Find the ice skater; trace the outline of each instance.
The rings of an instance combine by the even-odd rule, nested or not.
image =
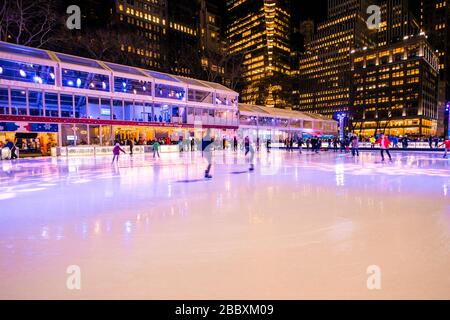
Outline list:
[[[359,158],[359,140],[357,135],[355,134],[354,134],[351,139],[351,149],[352,155],[353,157],[358,156]]]
[[[298,138],[297,145],[298,143],[299,153],[302,154],[302,148],[304,143],[302,138]]]
[[[385,151],[389,157],[389,160],[392,161],[392,159],[389,149],[391,143],[389,139],[383,134],[381,134],[380,138],[374,143],[376,144],[380,144],[382,161],[385,161],[384,154]]]
[[[9,159],[14,160],[18,158],[17,153],[16,155],[17,148],[14,142],[8,139],[7,138],[7,142],[5,146],[5,147],[9,149],[10,152]]]
[[[245,155],[246,157],[249,152],[250,154],[250,160],[249,158],[250,165],[249,171],[254,171],[254,159],[255,151],[251,143],[250,137],[248,136],[246,136],[244,142],[245,140]]]
[[[117,142],[114,147],[113,150],[113,158],[112,163],[114,163],[116,161],[118,164],[120,153],[120,152],[127,153],[119,146],[121,145]]]
[[[129,144],[130,150],[130,156],[134,155],[133,154],[134,141],[131,139],[130,138],[127,142],[128,146]]]
[[[445,152],[443,158],[445,158],[446,159],[448,154],[450,151],[450,138],[448,137],[446,137],[445,141],[440,145],[439,146],[439,147],[444,146],[445,150]]]
[[[153,151],[153,158],[157,157],[155,156],[157,155],[159,159],[160,157],[159,151],[160,147],[160,142],[159,144],[158,140],[154,140],[156,141],[154,142],[152,147]]]
[[[206,168],[204,177],[207,179],[211,179],[212,177],[211,173],[210,172],[212,165],[212,152],[214,139],[211,136],[211,129],[207,129],[205,136],[202,140],[202,156],[206,158],[208,165],[207,163],[207,168]]]

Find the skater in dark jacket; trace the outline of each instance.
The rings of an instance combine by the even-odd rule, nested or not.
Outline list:
[[[208,164],[206,169],[205,172],[205,178],[209,179],[213,178],[210,172],[212,165],[212,152],[214,139],[211,136],[211,130],[207,129],[205,136],[202,140],[202,154],[206,159]]]

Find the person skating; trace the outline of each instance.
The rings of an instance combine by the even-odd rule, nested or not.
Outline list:
[[[248,136],[246,136],[244,140],[245,148],[245,155],[246,157],[249,152],[250,154],[250,166],[249,170],[252,171],[254,170],[254,157],[255,151],[251,143],[250,137]]]
[[[205,136],[202,140],[202,155],[206,158],[208,165],[207,163],[207,168],[206,168],[204,177],[208,179],[212,179],[212,174],[211,176],[210,172],[212,165],[212,151],[214,139],[211,136],[211,130],[207,129]]]
[[[384,154],[385,151],[389,157],[389,160],[392,161],[392,159],[389,149],[391,143],[389,139],[383,134],[381,134],[381,137],[377,140],[375,144],[380,144],[382,161],[385,161]]]
[[[375,144],[376,140],[375,137],[371,136],[369,140],[371,145],[371,149],[374,149],[375,148]]]
[[[300,155],[302,153],[302,149],[303,143],[304,143],[302,138],[299,138],[298,141],[298,146]]]
[[[392,138],[393,148],[397,149],[398,147],[398,143],[399,141],[397,137],[395,136]]]
[[[436,135],[434,138],[434,145],[435,149],[437,149],[439,145],[439,139]]]
[[[335,138],[333,140],[333,151],[336,152],[338,151],[338,140],[339,139]]]
[[[129,145],[130,149],[130,153],[131,157],[133,155],[133,151],[134,143],[133,139],[129,139],[127,142],[128,146]]]
[[[160,144],[158,140],[155,140],[155,141],[152,146],[153,152],[153,158],[157,157],[155,156],[157,155],[159,159],[160,157],[159,151],[160,147]]]
[[[238,147],[238,141],[236,136],[234,136],[233,143],[233,151],[236,152]]]
[[[439,146],[439,147],[444,146],[445,150],[445,152],[443,158],[447,158],[447,156],[450,151],[450,138],[448,137],[446,137],[446,138],[442,144],[440,145]]]
[[[6,147],[10,150],[10,159],[13,160],[18,158],[17,154],[16,153],[17,148],[14,142],[10,140],[7,140],[7,142],[5,146]]]
[[[247,155],[250,150],[250,140],[249,136],[246,136],[244,139],[244,146],[245,152],[245,156],[247,156]]]
[[[113,158],[112,162],[113,164],[115,160],[118,164],[120,153],[121,152],[126,153],[120,146],[120,145],[117,141],[113,149]]]
[[[403,149],[407,149],[408,148],[409,140],[407,135],[405,135],[402,140],[402,147]]]
[[[357,135],[355,133],[351,139],[351,149],[352,155],[353,157],[358,156],[359,158],[359,140]]]
[[[271,140],[269,139],[267,139],[266,144],[267,153],[270,153],[271,144]]]

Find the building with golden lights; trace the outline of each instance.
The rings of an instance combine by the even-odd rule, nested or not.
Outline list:
[[[240,88],[240,98],[243,103],[264,105],[272,107],[287,107],[290,97],[289,82],[290,68],[290,8],[288,0],[227,0],[227,12],[229,23],[226,31],[228,40],[230,44],[229,50],[230,54],[244,54],[242,83]]]
[[[350,52],[356,49],[374,45],[375,35],[373,31],[368,30],[366,23],[367,17],[366,10],[369,2],[362,0],[328,0],[328,19],[324,22],[318,24],[317,30],[299,63],[299,105],[295,108],[301,111],[319,113],[331,117],[338,113],[347,112],[350,101]]]
[[[363,136],[369,137],[381,132],[390,135],[427,136],[436,134],[438,114],[437,105],[438,71],[438,58],[423,34],[411,37],[406,37],[400,42],[387,46],[357,51],[351,54],[351,71],[352,83],[350,93],[351,107],[349,111],[353,131]]]
[[[402,40],[407,35],[414,35],[419,33],[420,31],[419,23],[412,13],[409,6],[408,0],[385,0],[380,3],[381,13],[381,22],[379,27],[377,30],[377,46],[383,46],[388,45]]]
[[[450,77],[449,75],[450,59],[450,3],[446,0],[421,0],[421,8],[420,25],[422,29],[428,36],[428,40],[436,51],[436,53],[439,59],[439,78],[438,110],[439,114],[438,127],[438,133],[441,135],[449,135],[449,119],[448,110],[446,115],[445,106],[450,99]]]

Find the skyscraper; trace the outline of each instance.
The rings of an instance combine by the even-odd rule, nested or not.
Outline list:
[[[360,50],[352,54],[352,76],[350,117],[352,118],[352,131],[369,138],[381,131],[386,134],[400,136],[426,136],[436,134],[438,114],[436,105],[438,74],[438,58],[423,35],[416,35],[389,45],[372,49]]]
[[[328,19],[324,22],[318,24],[317,31],[300,62],[299,110],[318,113],[331,117],[336,113],[348,111],[350,100],[349,92],[350,84],[350,54],[352,50],[375,45],[375,37],[374,32],[368,29],[366,24],[367,18],[366,10],[368,3],[364,0],[328,0]]]
[[[438,128],[438,134],[443,135],[449,135],[449,117],[445,110],[446,103],[450,100],[450,41],[450,11],[449,2],[444,0],[421,0],[420,16],[420,24],[423,31],[427,34],[429,42],[437,52],[436,53],[439,59],[439,76],[440,80],[439,84],[438,103],[438,111],[439,115]]]
[[[229,50],[231,54],[239,53],[244,55],[244,67],[240,98],[242,102],[250,104],[259,104],[268,106],[287,107],[290,95],[288,78],[290,74],[290,35],[291,27],[290,0],[228,0],[227,5],[228,24],[226,33],[230,46]]]
[[[103,32],[106,40],[111,40],[109,44],[100,45],[100,50],[107,49],[118,51],[112,53],[112,58],[121,56],[133,57],[132,61],[122,61],[118,58],[116,62],[129,63],[161,71],[196,77],[200,77],[201,64],[199,51],[201,43],[200,34],[201,3],[209,0],[88,0],[80,0],[76,2],[81,7],[82,17],[82,28],[80,32],[88,42]],[[63,0],[61,6],[61,13],[72,2],[68,0]],[[84,55],[88,53],[81,51],[72,53]],[[119,44],[119,49],[110,47],[114,44]],[[97,58],[111,59],[107,57],[92,57]],[[93,29],[98,33],[92,33]]]
[[[377,33],[377,45],[380,46],[389,45],[402,40],[406,36],[415,35],[419,33],[420,28],[419,23],[412,13],[409,6],[408,0],[384,0],[380,2],[381,12],[381,23]]]
[[[168,24],[167,17],[168,13],[167,0],[142,1],[114,0],[115,4],[111,13],[110,21],[120,29],[124,28],[133,32],[146,40],[139,43],[123,43],[121,50],[125,50],[133,53],[141,57],[141,63],[157,69],[161,69],[165,66],[167,58],[167,51],[162,44],[167,38]]]

